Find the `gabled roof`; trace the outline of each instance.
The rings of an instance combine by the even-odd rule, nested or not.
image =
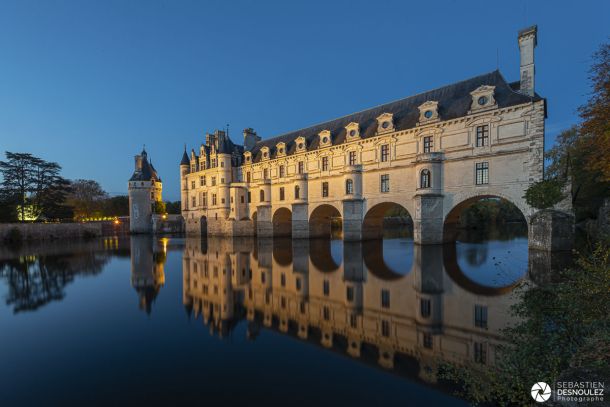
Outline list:
[[[414,128],[418,122],[420,113],[418,107],[426,101],[437,101],[440,119],[444,121],[466,116],[471,108],[472,99],[471,92],[483,85],[495,86],[494,98],[499,108],[526,103],[543,99],[538,95],[532,97],[516,92],[512,85],[508,84],[499,71],[495,70],[491,72],[449,85],[345,116],[309,127],[257,142],[251,151],[254,163],[260,161],[262,157],[261,148],[267,146],[270,151],[270,158],[276,158],[276,145],[280,142],[286,143],[286,155],[293,154],[296,150],[295,140],[302,135],[306,140],[307,150],[313,150],[317,148],[319,143],[318,133],[324,130],[329,130],[331,134],[332,145],[336,145],[345,141],[346,133],[345,126],[352,122],[359,123],[361,138],[374,137],[377,133],[377,125],[376,118],[384,113],[392,113],[396,131]]]

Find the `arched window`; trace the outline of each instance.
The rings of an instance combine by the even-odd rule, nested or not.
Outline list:
[[[431,175],[429,169],[425,169],[421,171],[420,178],[420,188],[430,188],[431,186]]]
[[[350,195],[353,194],[353,180],[349,179],[347,180],[346,181],[346,185],[345,183],[346,189],[346,194]]]
[[[264,202],[265,199],[264,192],[263,190],[260,190],[260,202]]]
[[[300,197],[300,188],[298,185],[294,187],[294,195],[295,199],[299,199]]]

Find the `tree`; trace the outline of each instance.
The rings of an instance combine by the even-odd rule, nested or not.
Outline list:
[[[121,196],[117,196],[106,199],[103,204],[103,212],[104,216],[129,216],[129,200],[128,196],[122,195]]]
[[[26,207],[29,202],[28,196],[35,190],[35,169],[36,163],[39,159],[28,153],[14,153],[5,151],[6,161],[0,161],[0,171],[3,177],[2,186],[2,195],[5,202],[19,206],[19,218],[22,222],[26,220]]]
[[[166,203],[166,210],[168,214],[181,214],[181,201],[177,201],[173,202],[169,201],[167,202]]]
[[[67,207],[63,206],[69,187],[69,182],[60,176],[61,167],[56,162],[49,162],[27,153],[18,153],[6,152],[6,161],[0,161],[0,170],[3,178],[0,198],[5,206],[14,207],[18,213],[18,219],[22,221],[31,220],[41,214],[48,218],[63,217],[58,215],[69,212]]]
[[[166,204],[162,201],[155,201],[152,205],[152,212],[155,214],[165,214],[167,213],[166,208]]]
[[[587,103],[578,109],[583,120],[580,130],[583,139],[582,143],[589,151],[590,160],[585,163],[585,167],[591,172],[599,174],[600,181],[610,182],[610,139],[610,43],[603,43],[593,57],[594,62],[590,71],[590,78],[593,92]]]
[[[556,178],[553,178],[534,183],[527,190],[524,197],[529,205],[537,209],[543,209],[550,208],[561,201],[564,197],[562,191],[563,183]]]
[[[94,215],[95,211],[101,213],[103,201],[107,198],[107,194],[97,182],[93,180],[78,179],[73,181],[71,186],[72,190],[69,199],[70,204],[74,207],[74,215],[76,219],[89,218]]]

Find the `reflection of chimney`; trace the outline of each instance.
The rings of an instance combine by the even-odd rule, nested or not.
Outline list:
[[[141,155],[136,155],[135,158],[135,170],[137,171],[141,171],[142,169],[142,167],[143,159]]]
[[[518,38],[520,53],[520,92],[529,96],[534,96],[535,88],[534,83],[535,70],[534,61],[534,50],[537,44],[537,26],[535,25],[519,31]]]

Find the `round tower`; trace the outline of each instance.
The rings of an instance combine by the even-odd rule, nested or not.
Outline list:
[[[162,182],[153,166],[149,161],[145,149],[141,154],[135,156],[135,167],[134,172],[128,183],[129,206],[130,220],[130,233],[152,233],[152,216],[154,212],[154,204],[162,200]]]

